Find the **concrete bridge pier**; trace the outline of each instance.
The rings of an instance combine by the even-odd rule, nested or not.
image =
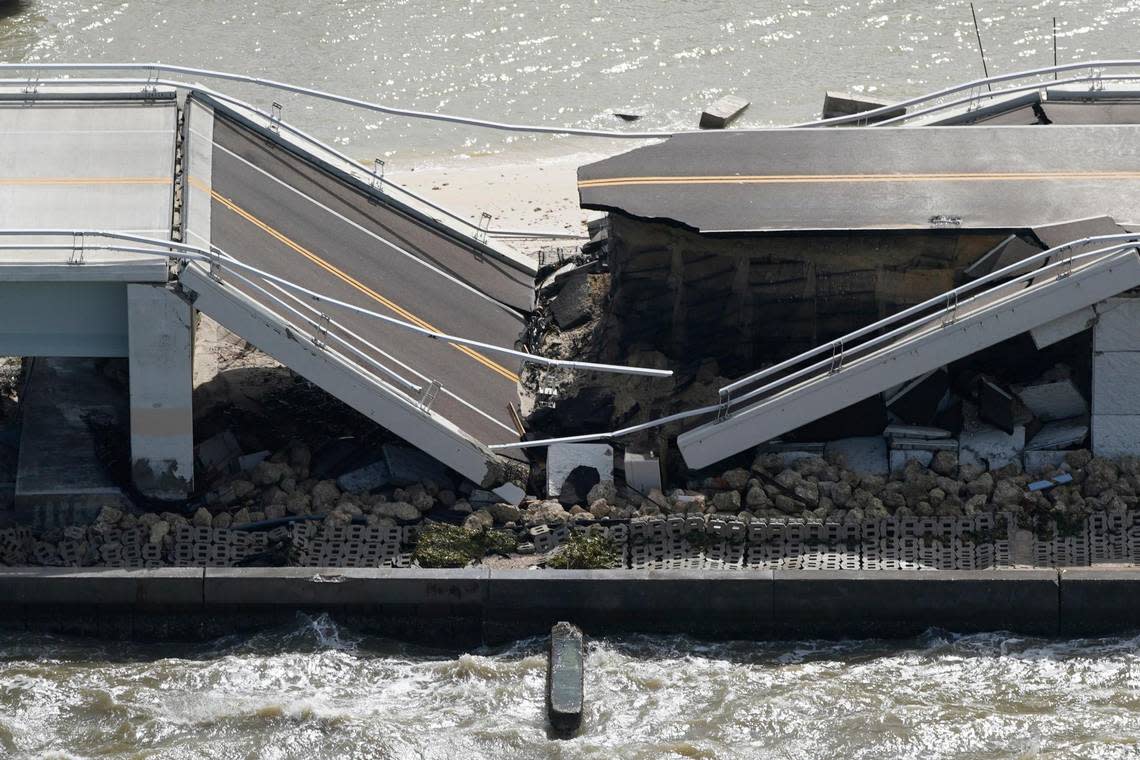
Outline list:
[[[167,500],[185,499],[193,486],[193,447],[192,370],[194,313],[190,304],[162,284],[127,284],[130,397],[130,445],[133,482],[141,493],[152,498]]]

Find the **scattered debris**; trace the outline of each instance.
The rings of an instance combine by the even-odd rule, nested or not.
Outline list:
[[[860,113],[891,105],[888,101],[870,97],[863,94],[855,94],[831,91],[826,91],[822,109],[822,118],[827,119]],[[905,115],[906,107],[897,107],[871,117],[855,124],[871,124]]]
[[[1029,386],[1016,393],[1018,397],[1034,416],[1046,423],[1058,420],[1078,417],[1088,414],[1089,410],[1087,402],[1072,380],[1064,380],[1056,382]]]
[[[726,95],[716,101],[705,109],[700,118],[699,125],[700,129],[724,129],[741,115],[750,105],[749,101],[734,95]]]

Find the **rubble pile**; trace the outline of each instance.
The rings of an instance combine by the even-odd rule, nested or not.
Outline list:
[[[584,498],[529,500],[516,507],[465,482],[451,489],[429,481],[402,486],[380,485],[377,462],[328,480],[310,477],[311,453],[296,443],[222,482],[193,513],[133,512],[106,505],[92,525],[30,531],[26,526],[0,531],[0,564],[17,565],[140,567],[265,565],[409,567],[424,521],[451,522],[473,531],[493,530],[510,533],[518,555],[542,558],[577,534],[603,536],[619,550],[614,567],[671,568],[728,567],[876,568],[917,566],[965,569],[1020,564],[1058,565],[1140,561],[1140,519],[1133,523],[1140,499],[1140,459],[1105,460],[1082,450],[1066,452],[1063,462],[1031,477],[1016,460],[992,472],[974,464],[960,464],[952,451],[937,451],[928,467],[912,459],[895,475],[861,474],[848,467],[842,455],[823,457],[760,451],[749,468],[738,467],[667,492],[655,488],[643,494],[609,480],[594,483]],[[1018,559],[1014,536],[1023,535],[1023,556]]]

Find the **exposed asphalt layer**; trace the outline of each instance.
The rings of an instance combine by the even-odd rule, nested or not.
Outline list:
[[[704,232],[894,229],[1021,229],[1067,220],[1108,214],[1124,224],[1137,219],[1140,200],[1140,126],[1051,126],[798,129],[727,132],[683,135],[579,168],[579,191],[583,207],[623,211],[636,217],[672,220]]]
[[[424,260],[460,272],[488,262],[474,262],[471,252],[412,222],[269,141],[219,116],[215,119],[212,179],[211,237],[213,244],[247,263],[318,292],[376,311],[452,334],[512,347],[523,329],[523,317],[484,294],[422,265]],[[330,316],[393,358],[356,342],[357,347],[420,385],[428,381],[397,364],[402,362],[492,417],[498,425],[442,391],[431,408],[486,444],[516,440],[507,404],[518,404],[517,383],[518,362],[501,354],[463,350],[333,306]],[[396,243],[413,257],[394,250],[376,236]],[[244,286],[245,291],[264,303],[267,298]],[[503,277],[526,277],[511,269]],[[508,265],[490,263],[507,271]]]

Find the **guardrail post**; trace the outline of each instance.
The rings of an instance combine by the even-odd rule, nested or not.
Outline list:
[[[955,289],[947,294],[945,310],[947,310],[943,317],[942,322],[943,327],[954,324],[956,320],[958,306],[959,302],[957,289]]]
[[[831,362],[829,368],[829,374],[834,374],[841,371],[844,357],[844,341],[841,339],[832,343],[832,351]]]
[[[328,331],[331,324],[331,319],[329,315],[321,313],[317,321],[313,323],[315,334],[313,338],[313,342],[318,348],[325,349],[327,346],[327,341]]]
[[[38,92],[38,87],[40,76],[39,69],[32,71],[31,75],[28,79],[23,89],[24,99],[27,104],[34,101]]]
[[[475,239],[480,242],[487,243],[492,215],[486,212],[482,212],[479,224],[478,223]]]
[[[159,71],[152,67],[147,67],[147,78],[142,91],[144,97],[149,97],[154,98],[157,94],[157,84],[160,77]]]
[[[721,423],[729,417],[730,412],[729,412],[731,400],[731,392],[720,391],[720,400],[715,419],[715,423]]]
[[[371,186],[383,192],[384,173],[385,167],[385,161],[380,158],[374,158],[373,175],[371,183]]]
[[[78,232],[72,234],[73,240],[73,245],[71,253],[69,257],[68,264],[81,265],[85,262],[84,252],[85,244],[85,237],[83,232]]]
[[[281,103],[275,101],[271,103],[270,125],[270,129],[275,132],[279,132],[279,127],[281,120],[283,107]]]
[[[421,409],[425,411],[429,411],[442,387],[441,383],[437,380],[431,380],[428,385],[424,387],[420,396],[418,403]]]

